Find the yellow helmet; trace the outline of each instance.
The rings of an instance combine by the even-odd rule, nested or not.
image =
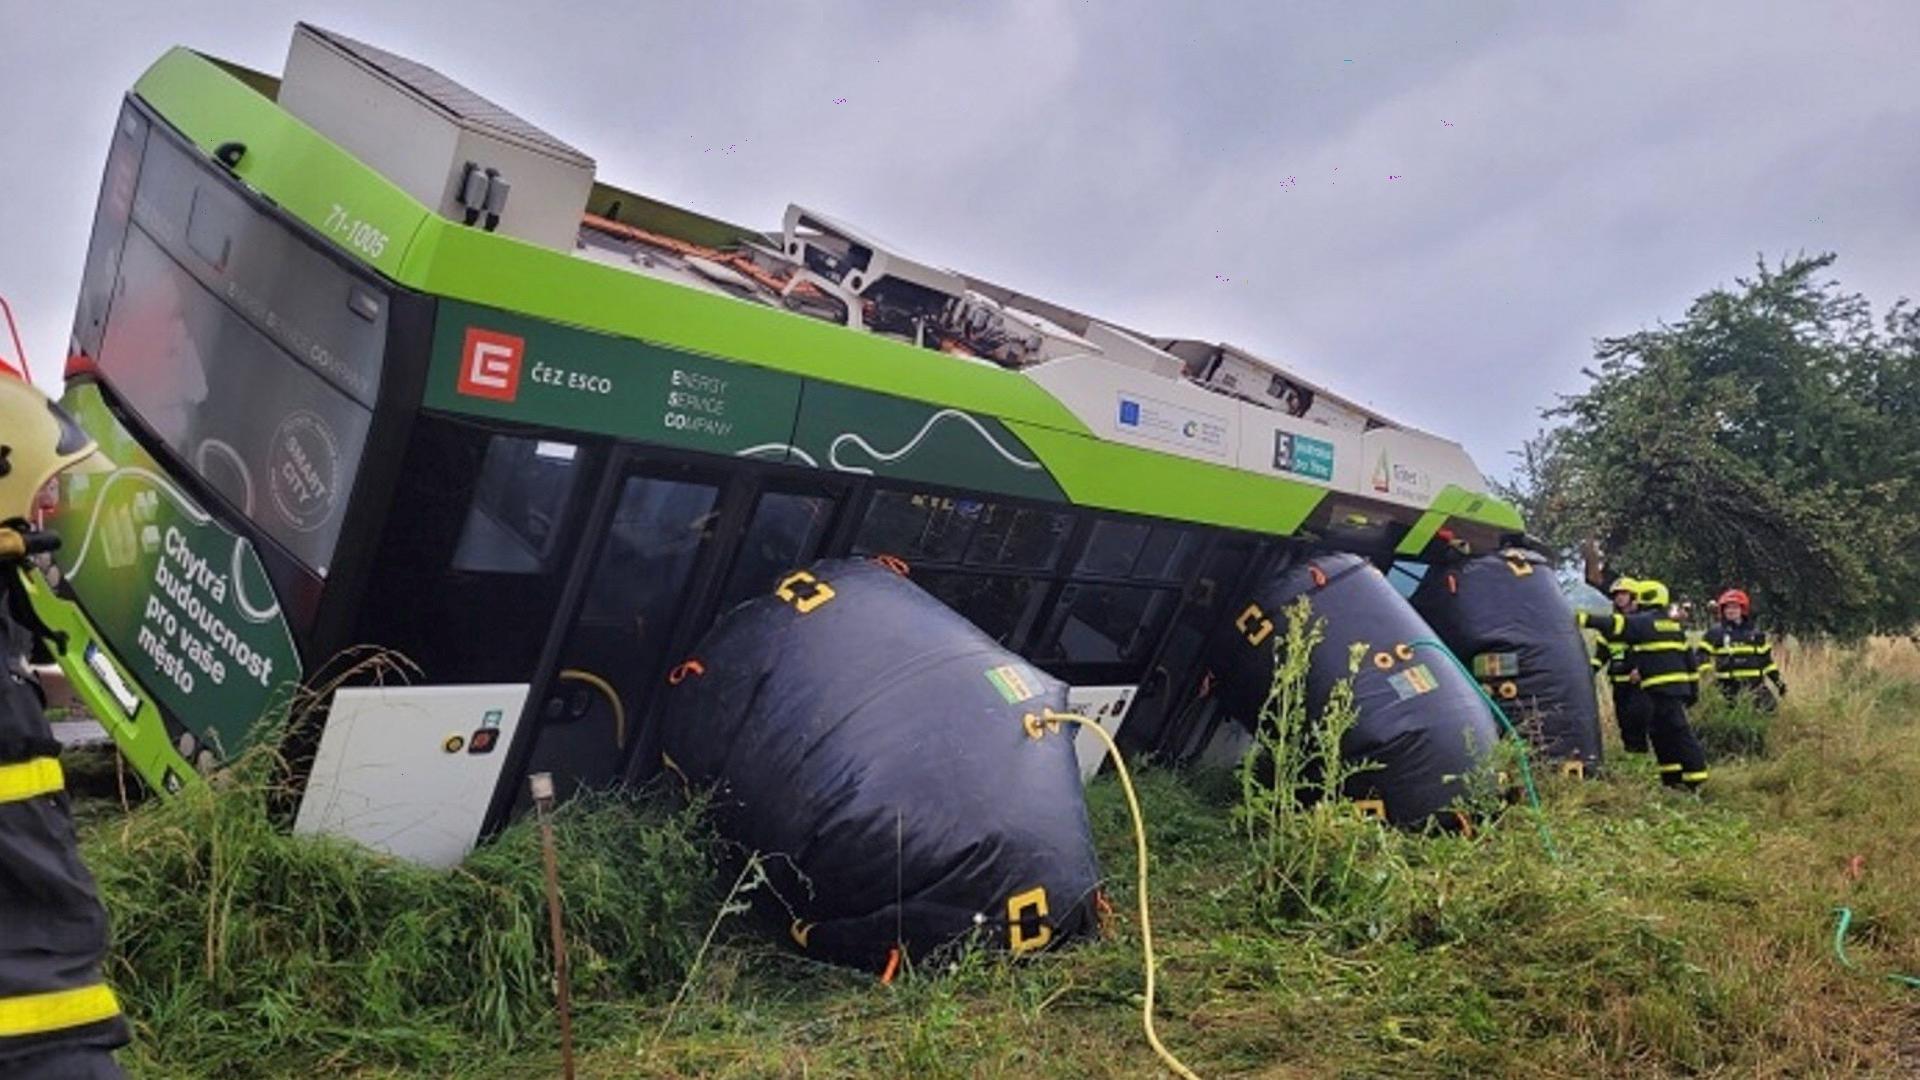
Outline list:
[[[1606,591],[1610,595],[1624,592],[1637,595],[1640,583],[1629,577],[1621,576],[1614,579]]]
[[[0,376],[0,521],[29,518],[39,489],[63,470],[101,471],[112,468],[91,437],[86,434],[66,411],[27,382]]]
[[[1665,609],[1670,604],[1670,596],[1668,588],[1664,583],[1649,579],[1636,582],[1636,598],[1642,607]]]

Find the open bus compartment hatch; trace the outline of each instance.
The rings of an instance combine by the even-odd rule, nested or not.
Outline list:
[[[342,836],[382,852],[433,867],[446,868],[458,864],[479,840],[488,803],[499,781],[504,760],[528,694],[527,684],[361,687],[337,690],[295,821],[295,833]]]

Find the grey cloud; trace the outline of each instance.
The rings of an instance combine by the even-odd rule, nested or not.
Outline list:
[[[1674,316],[1694,294],[1749,270],[1755,252],[1837,249],[1841,279],[1885,303],[1917,289],[1908,240],[1920,223],[1913,130],[1920,80],[1905,56],[1920,27],[1920,7],[1892,0],[1836,5],[1635,2],[1608,5],[1261,3],[704,4],[682,5],[267,3],[199,3],[71,5],[0,15],[0,93],[18,105],[0,113],[0,290],[13,300],[44,378],[63,345],[114,100],[168,44],[183,43],[277,70],[293,19],[308,18],[428,61],[596,155],[604,179],[733,220],[772,226],[788,200],[813,204],[866,226],[918,255],[1152,331],[1231,340],[1282,359],[1385,412],[1466,442],[1484,468],[1497,471],[1555,392],[1576,389],[1593,338]]]

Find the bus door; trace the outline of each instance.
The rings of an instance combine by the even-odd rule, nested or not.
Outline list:
[[[1129,752],[1155,752],[1181,761],[1200,750],[1212,734],[1214,711],[1207,699],[1205,648],[1227,616],[1225,608],[1236,600],[1258,549],[1264,546],[1250,536],[1224,535],[1217,538],[1185,590],[1181,604],[1126,717],[1119,738]]]
[[[708,611],[690,629],[689,649],[719,615],[748,600],[774,590],[779,580],[792,570],[804,566],[822,554],[850,487],[844,478],[764,477],[751,484],[742,503],[745,511],[737,521],[729,521],[728,535],[734,539],[724,572],[716,582],[716,593]]]
[[[814,555],[838,500],[825,492],[784,489],[736,466],[722,470],[635,455],[611,474],[612,491],[579,599],[564,630],[558,656],[529,717],[537,726],[527,772],[552,772],[561,792],[608,785],[630,773],[646,776],[654,772],[652,719],[670,670],[685,658],[718,610],[771,587],[770,577]]]
[[[668,673],[691,656],[715,620],[740,604],[773,591],[782,577],[822,555],[852,485],[843,477],[742,472],[733,477],[718,517],[710,571],[692,585],[670,642],[663,668]],[[659,718],[664,696],[655,691],[636,704],[639,721],[638,738],[627,764],[628,779],[646,779],[659,769]],[[650,687],[656,691],[665,681],[664,675]]]

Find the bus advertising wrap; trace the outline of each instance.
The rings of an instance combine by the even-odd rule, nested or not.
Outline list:
[[[839,472],[957,486],[1042,500],[1063,501],[1064,493],[1031,449],[994,417],[612,336],[589,333],[497,310],[441,301],[425,404],[430,408],[578,431],[590,431],[659,445]]]
[[[52,525],[65,541],[57,557],[64,577],[115,654],[151,696],[226,759],[245,746],[250,729],[303,674],[293,638],[252,543],[230,531],[175,484],[107,408],[96,385],[77,384],[63,401],[114,465],[112,472],[64,476]]]

